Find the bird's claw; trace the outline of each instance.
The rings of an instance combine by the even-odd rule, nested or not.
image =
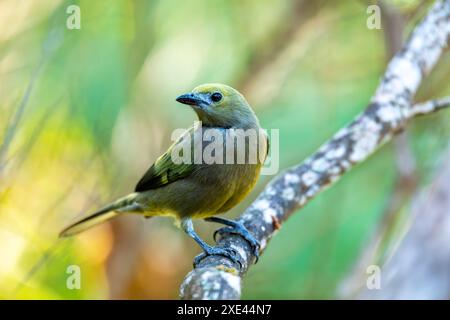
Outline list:
[[[239,265],[239,267],[241,270],[243,265],[242,263],[242,259],[239,254],[236,250],[230,247],[224,247],[226,248],[218,247],[212,247],[198,255],[194,258],[194,268],[206,257],[212,255],[220,255],[228,258]]]
[[[214,241],[216,241],[217,234],[221,235],[226,234],[235,234],[239,235],[245,239],[248,242],[252,249],[252,253],[255,257],[255,265],[258,261],[259,257],[260,244],[258,240],[243,226],[239,226],[233,227],[228,226],[219,229],[215,231],[213,235]]]

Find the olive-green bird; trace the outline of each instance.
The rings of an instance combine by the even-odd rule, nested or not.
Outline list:
[[[134,192],[108,205],[96,212],[64,229],[61,233],[61,237],[71,236],[118,215],[126,213],[138,213],[147,217],[158,216],[171,216],[180,220],[182,229],[203,248],[204,253],[195,258],[194,265],[207,255],[223,255],[239,263],[239,255],[231,248],[212,247],[202,240],[194,231],[192,218],[199,218],[229,226],[218,230],[221,234],[228,232],[238,234],[249,242],[257,256],[259,247],[259,243],[241,223],[214,216],[227,211],[239,203],[255,185],[268,151],[267,135],[260,127],[258,119],[243,95],[229,86],[221,84],[205,84],[197,87],[191,92],[177,97],[177,102],[192,106],[203,126],[194,125],[171,146],[149,169],[138,183]],[[214,142],[225,150],[221,154],[216,150],[210,154],[216,156],[215,161],[199,161],[195,158],[197,147],[201,150],[201,155],[205,157],[203,151],[209,150]],[[216,134],[213,139],[205,139],[205,132],[212,128]],[[175,150],[181,150],[177,156],[187,156],[188,161],[180,161],[174,158]],[[244,141],[244,157],[239,161],[239,152],[243,152],[237,142]],[[257,132],[257,139],[251,139],[247,132]],[[256,160],[250,153],[255,150],[259,154]],[[186,150],[192,152],[185,155]],[[226,139],[231,136],[236,139]]]

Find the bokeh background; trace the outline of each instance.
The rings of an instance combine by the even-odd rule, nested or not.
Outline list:
[[[142,174],[167,147],[173,130],[190,126],[196,117],[189,108],[175,102],[175,97],[204,82],[222,82],[236,87],[248,98],[265,128],[280,129],[280,169],[299,163],[365,107],[374,91],[391,55],[425,13],[431,1],[385,1],[381,4],[383,20],[382,29],[371,30],[366,27],[368,1],[237,0],[191,1],[110,1],[0,0],[0,298],[75,299],[162,299],[178,297],[178,287],[200,248],[167,218],[144,219],[138,216],[120,217],[74,238],[57,241],[58,231],[77,217],[131,191]],[[292,217],[272,241],[257,265],[253,266],[243,282],[243,298],[305,299],[336,297],[340,285],[387,214],[393,217],[374,258],[381,263],[403,232],[408,217],[411,194],[405,186],[425,184],[450,136],[450,112],[444,112],[414,121],[399,141],[389,144]],[[416,99],[421,101],[450,94],[450,57],[447,53],[424,83]],[[77,4],[81,10],[81,30],[70,30],[66,28],[67,6]],[[245,209],[272,177],[263,176],[250,196],[226,215],[233,218]],[[69,290],[66,286],[68,265],[78,265],[81,269],[81,290]],[[210,242],[215,225],[201,222],[196,223],[199,234]],[[393,206],[391,200],[396,191],[401,184],[400,202]],[[402,171],[409,163],[412,168],[408,174]]]

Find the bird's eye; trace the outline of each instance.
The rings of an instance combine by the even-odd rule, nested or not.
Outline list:
[[[216,92],[211,95],[211,99],[213,102],[217,102],[221,100],[223,96],[222,95],[221,93],[217,92]]]

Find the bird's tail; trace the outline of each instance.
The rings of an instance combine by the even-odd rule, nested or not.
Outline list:
[[[90,228],[96,225],[106,221],[116,216],[121,213],[128,212],[133,212],[139,211],[139,205],[135,201],[137,193],[133,193],[129,195],[124,197],[123,197],[92,214],[70,225],[60,232],[59,237],[68,237],[77,234]]]

